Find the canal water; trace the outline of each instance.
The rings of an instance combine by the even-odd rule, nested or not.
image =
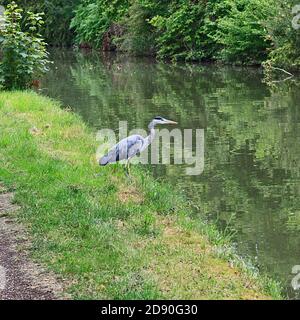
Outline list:
[[[74,52],[66,50],[57,50],[52,52],[51,58],[54,62],[50,71],[42,81],[41,92],[62,101],[63,105],[71,108],[82,116],[89,125],[97,129],[106,128],[118,129],[119,121],[128,121],[128,129],[146,128],[151,119],[158,115],[177,121],[180,129],[204,129],[204,172],[197,176],[186,175],[185,165],[157,165],[152,167],[153,175],[178,186],[190,199],[201,216],[215,222],[221,230],[230,230],[233,234],[233,241],[239,254],[248,258],[261,269],[282,282],[290,299],[300,298],[300,291],[292,289],[291,282],[295,276],[292,272],[293,267],[300,264],[300,84],[294,81],[281,82],[272,88],[263,83],[263,76],[261,70],[256,68],[239,68],[204,65],[173,65],[142,58],[129,58],[123,55],[109,56],[92,53]]]

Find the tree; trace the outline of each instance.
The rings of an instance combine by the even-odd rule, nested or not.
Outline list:
[[[21,29],[21,24],[23,17],[23,10],[19,8],[15,2],[13,2],[7,6],[7,9],[4,14],[4,18],[0,28],[1,61],[0,64],[0,80],[1,86],[5,89],[24,89],[30,87],[34,79],[47,71],[48,55],[46,48],[46,44],[43,40],[39,32],[40,27],[44,24],[41,14],[35,14],[31,12],[27,12],[25,26],[25,31]]]

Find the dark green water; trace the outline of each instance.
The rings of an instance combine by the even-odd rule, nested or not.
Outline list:
[[[77,54],[67,51],[57,51],[52,54],[53,65],[50,72],[42,82],[42,91],[52,97],[57,98],[77,112],[94,128],[118,128],[118,120],[127,120],[130,128],[146,128],[150,119],[157,115],[161,115],[179,122],[179,128],[205,128],[205,166],[203,174],[199,176],[187,176],[182,166],[166,166],[160,165],[153,167],[153,174],[157,177],[162,177],[184,190],[202,215],[216,222],[221,229],[229,229],[235,231],[234,241],[238,252],[243,256],[248,257],[262,269],[283,282],[290,298],[299,298],[299,292],[292,290],[291,283],[293,266],[300,264],[300,85],[284,83],[272,90],[262,82],[262,75],[260,69],[240,69],[228,67],[189,65],[174,66],[139,58],[129,58],[122,56],[107,57],[94,54]]]

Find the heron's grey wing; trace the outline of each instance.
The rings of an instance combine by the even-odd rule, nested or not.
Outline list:
[[[143,137],[139,135],[132,135],[122,140],[116,145],[111,149],[110,149],[108,153],[100,159],[99,164],[101,165],[105,165],[109,163],[114,163],[122,160],[129,159],[137,154],[141,150],[143,143]]]
[[[128,149],[127,159],[129,159],[133,157],[139,153],[141,152],[144,141],[143,137],[142,137],[138,135],[134,135],[134,136],[129,137],[129,139],[127,143]]]

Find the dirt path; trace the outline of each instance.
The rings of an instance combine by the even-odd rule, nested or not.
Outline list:
[[[1,184],[0,186],[0,300],[33,300],[58,299],[63,297],[62,291],[62,287],[58,282],[53,275],[43,269],[43,267],[31,261],[28,255],[28,250],[30,243],[24,229],[11,218],[11,213],[19,208],[12,204],[13,193],[1,193]]]

